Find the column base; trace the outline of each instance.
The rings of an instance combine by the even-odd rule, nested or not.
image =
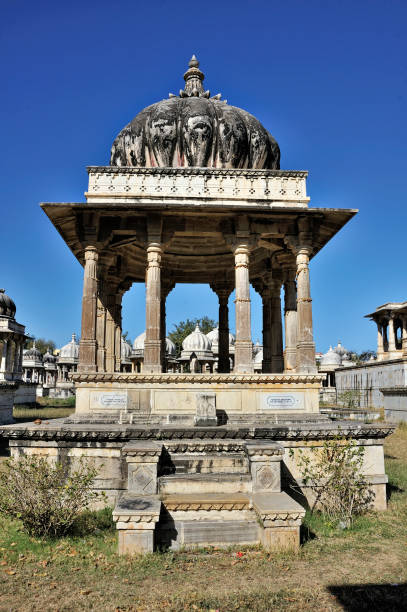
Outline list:
[[[297,345],[296,356],[297,354],[296,369],[296,373],[317,373],[317,368],[315,358],[315,345],[313,342],[309,343],[302,343]]]
[[[284,370],[287,371],[294,372],[296,368],[296,349],[294,348],[289,348],[284,351]]]
[[[126,555],[145,554],[154,551],[154,529],[147,529],[133,530],[120,530],[118,540],[118,551],[119,555]]]
[[[254,371],[252,356],[252,342],[245,341],[241,342],[237,341],[235,344],[235,360],[234,373],[253,373]]]

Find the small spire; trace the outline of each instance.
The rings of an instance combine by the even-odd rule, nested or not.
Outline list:
[[[184,74],[185,86],[184,90],[181,89],[179,93],[179,98],[196,97],[210,98],[210,90],[205,91],[202,84],[205,77],[203,73],[199,68],[199,62],[195,54],[193,54],[188,64],[189,68]],[[220,100],[222,94],[218,94],[211,99]],[[170,98],[178,97],[171,93],[169,95]]]
[[[193,54],[188,64],[190,68],[199,68],[199,62],[196,57],[195,54]]]

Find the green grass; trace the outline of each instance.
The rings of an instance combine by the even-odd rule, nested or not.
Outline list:
[[[13,417],[16,422],[23,422],[32,421],[38,419],[45,420],[57,418],[64,418],[73,413],[74,409],[71,408],[55,406],[57,407],[29,407],[22,405],[18,405],[13,407]]]

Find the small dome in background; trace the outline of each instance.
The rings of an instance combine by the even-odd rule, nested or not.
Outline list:
[[[341,358],[348,354],[348,350],[342,345],[340,341],[339,341],[336,347],[333,349]]]
[[[197,323],[195,330],[185,338],[182,344],[182,349],[185,351],[211,351],[211,342],[209,338],[201,331]]]
[[[212,349],[219,344],[219,327],[216,327],[207,334],[206,333],[206,337],[210,340],[212,348]],[[233,334],[229,332],[229,346],[234,346],[235,342],[235,338]]]
[[[145,331],[139,335],[134,341],[133,346],[133,350],[143,351],[145,343],[146,335]],[[166,353],[170,356],[175,356],[176,352],[176,347],[174,343],[166,336]]]
[[[76,339],[76,334],[72,334],[72,338],[71,341],[60,349],[59,356],[60,360],[64,358],[68,358],[77,359],[79,358],[79,344]]]
[[[0,289],[0,316],[15,318],[16,308],[14,301],[6,294],[4,289]]]
[[[332,349],[331,345],[329,349],[321,358],[320,363],[321,366],[341,366],[342,361],[341,357],[336,351]]]
[[[176,347],[174,343],[169,339],[171,338],[166,337],[166,354],[172,357],[174,357],[176,354]]]
[[[122,337],[121,338],[121,359],[124,360],[129,360],[132,351],[132,347],[130,343]]]
[[[43,357],[41,353],[36,347],[35,340],[32,348],[26,350],[23,354],[23,358],[24,360],[28,360],[43,361]]]
[[[43,359],[44,363],[55,363],[57,359],[57,358],[50,350],[50,348],[48,348],[46,353],[44,355]]]
[[[261,348],[256,352],[254,360],[254,364],[262,364],[263,358],[263,349]]]

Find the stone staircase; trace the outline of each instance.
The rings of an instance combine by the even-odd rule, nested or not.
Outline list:
[[[145,552],[160,548],[178,549],[182,547],[215,545],[220,546],[261,543],[267,548],[296,548],[299,544],[299,530],[305,510],[286,493],[281,491],[281,463],[285,449],[278,443],[261,440],[192,440],[168,441],[164,445],[154,441],[130,441],[122,449],[128,468],[128,491],[121,496],[113,513],[119,532],[119,553]]]

